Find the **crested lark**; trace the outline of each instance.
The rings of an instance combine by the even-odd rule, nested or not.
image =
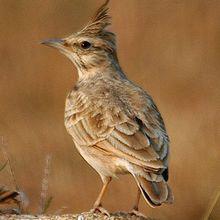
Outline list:
[[[82,156],[99,174],[103,182],[103,187],[94,204],[93,210],[108,213],[101,205],[101,200],[111,179],[120,174],[131,174],[134,178],[138,186],[138,192],[134,207],[134,211],[138,212],[138,205],[141,193],[148,205],[154,207],[159,206],[163,203],[171,203],[173,199],[171,191],[167,183],[168,179],[168,168],[169,140],[162,117],[152,99],[143,89],[136,85],[127,78],[120,66],[117,57],[116,49],[115,34],[105,29],[110,23],[107,5],[107,0],[97,11],[93,18],[82,30],[62,39],[56,39],[44,41],[43,44],[56,48],[63,54],[69,58],[76,67],[78,71],[78,80],[72,91],[67,95],[65,110],[65,125],[68,132],[71,136],[76,147]]]

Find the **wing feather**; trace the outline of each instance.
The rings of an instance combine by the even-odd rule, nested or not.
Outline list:
[[[70,100],[66,102],[65,123],[67,129],[76,144],[90,147],[95,145],[95,146],[114,154],[119,157],[127,160],[134,164],[142,166],[149,170],[157,171],[159,169],[165,168],[168,151],[168,145],[165,138],[161,135],[160,130],[154,128],[159,124],[157,121],[153,124],[154,116],[149,116],[145,113],[136,113],[132,117],[125,112],[120,106],[109,107],[105,106],[101,103],[92,103],[83,93],[71,94]]]

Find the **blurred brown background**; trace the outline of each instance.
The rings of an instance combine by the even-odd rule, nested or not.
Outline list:
[[[118,52],[121,64],[128,77],[146,89],[154,98],[165,120],[171,140],[170,181],[175,197],[175,203],[171,206],[165,206],[155,209],[150,208],[142,199],[141,210],[149,216],[161,219],[202,219],[220,186],[220,176],[219,171],[220,165],[219,132],[220,62],[220,0],[111,0],[110,5],[110,12],[113,18],[112,30],[117,33],[118,45]],[[37,212],[38,208],[42,178],[47,154],[52,154],[51,170],[48,195],[53,195],[53,201],[48,212],[53,213],[63,207],[67,207],[64,212],[80,212],[90,209],[101,187],[101,182],[99,177],[78,154],[74,147],[71,139],[65,130],[63,123],[64,102],[66,95],[77,79],[76,70],[70,62],[56,51],[38,44],[41,40],[49,38],[62,37],[78,30],[85,24],[103,1],[99,0],[0,0],[0,135],[6,143],[6,148],[11,157],[18,185],[29,196],[31,212]],[[113,181],[104,199],[104,205],[109,211],[128,210],[132,207],[136,194],[136,187],[132,177],[122,176],[119,180]],[[7,169],[0,174],[1,185],[12,186],[9,173]],[[212,219],[220,219],[220,203],[212,213]],[[1,153],[0,161],[1,165],[4,159]]]

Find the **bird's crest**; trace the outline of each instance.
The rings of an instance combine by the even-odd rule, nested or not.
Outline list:
[[[105,29],[107,26],[111,24],[111,18],[108,13],[109,8],[107,7],[109,0],[106,0],[104,4],[100,6],[100,7],[96,12],[92,19],[91,20],[80,32],[80,34],[91,35],[95,35],[97,36],[102,35],[106,32],[108,32]]]

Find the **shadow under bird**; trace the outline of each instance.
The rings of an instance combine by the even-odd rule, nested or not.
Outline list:
[[[115,34],[105,29],[110,23],[111,18],[108,13],[107,0],[97,11],[95,15],[83,29],[69,36],[62,39],[54,39],[41,42],[44,44],[55,48],[70,59],[77,69],[78,75],[78,80],[72,91],[68,95],[66,99],[65,112],[65,125],[68,132],[71,136],[77,149],[82,156],[99,174],[103,182],[103,186],[100,193],[97,198],[92,209],[94,212],[99,211],[108,215],[108,212],[101,206],[101,201],[107,187],[111,180],[121,174],[131,174],[134,178],[138,187],[137,197],[133,209],[133,213],[138,213],[138,206],[141,193],[145,200],[151,207],[155,207],[159,206],[163,203],[172,203],[173,197],[171,190],[167,183],[168,179],[168,168],[169,140],[162,117],[152,99],[144,90],[130,81],[122,70],[117,58],[116,47]]]

